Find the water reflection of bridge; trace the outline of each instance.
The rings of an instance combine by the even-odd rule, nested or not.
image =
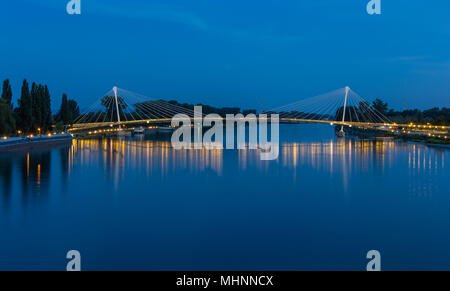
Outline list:
[[[205,170],[210,169],[220,174],[222,167],[222,150],[218,149],[186,150],[174,150],[170,142],[166,141],[140,140],[119,138],[121,139],[81,139],[74,143],[74,152],[78,157],[77,162],[81,166],[88,166],[94,163],[100,164],[106,169],[115,169],[116,179],[121,171],[128,169],[143,171],[148,175],[156,172],[163,175],[180,168],[184,169],[188,169],[193,172],[201,172]]]
[[[408,180],[408,193],[417,196],[426,196],[436,192],[437,180],[445,169],[445,160],[448,154],[445,150],[431,149],[423,145],[400,143],[390,139],[365,140],[349,139],[333,139],[323,142],[281,142],[280,158],[275,162],[261,161],[258,150],[243,149],[229,152],[224,150],[173,150],[169,142],[125,139],[81,139],[74,141],[72,146],[46,151],[9,155],[0,155],[0,201],[3,207],[9,207],[15,198],[25,205],[45,200],[53,188],[58,193],[64,193],[69,187],[74,175],[79,175],[88,169],[97,168],[104,172],[105,179],[113,182],[116,189],[122,180],[130,178],[130,174],[140,177],[168,177],[185,172],[189,175],[204,174],[220,177],[229,171],[239,171],[244,178],[247,173],[257,171],[264,175],[289,175],[295,181],[300,181],[305,172],[329,173],[330,179],[335,180],[347,190],[350,186],[349,181],[355,176],[376,179],[378,174],[396,185],[397,174],[403,173],[403,178]],[[231,159],[231,163],[224,163],[224,158]]]

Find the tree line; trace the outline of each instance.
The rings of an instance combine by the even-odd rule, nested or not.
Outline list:
[[[244,115],[252,114],[256,114],[257,110],[252,109],[248,109],[242,110],[238,107],[225,107],[219,108],[203,104],[197,104],[197,105],[185,103],[180,103],[175,100],[170,100],[172,101],[168,101],[168,103],[174,105],[186,108],[192,110],[194,110],[194,106],[202,106],[202,113],[207,115],[208,114],[217,114],[223,117],[224,117],[228,114],[232,114],[235,115],[239,113],[241,113]]]
[[[450,108],[443,107],[442,109],[437,107],[426,110],[413,109],[400,111],[397,111],[393,109],[389,109],[388,103],[385,102],[380,99],[376,99],[373,103],[373,107],[390,119],[391,121],[404,124],[408,123],[424,124],[429,123],[435,125],[450,125]]]
[[[400,124],[407,124],[412,123],[417,124],[450,125],[450,108],[434,108],[426,110],[421,110],[417,109],[398,111],[389,108],[389,104],[380,99],[377,99],[370,104],[367,102],[361,102],[356,106],[347,106],[345,120],[349,121],[383,123],[388,120]],[[344,107],[339,107],[335,115],[335,120],[341,120],[342,118]]]
[[[8,135],[34,133],[45,133],[63,129],[65,125],[72,124],[80,113],[79,106],[75,100],[69,100],[66,94],[62,94],[62,99],[61,106],[57,114],[52,114],[50,93],[47,85],[42,84],[32,83],[30,88],[29,83],[25,79],[22,84],[21,94],[17,101],[17,107],[14,107],[12,89],[9,79],[5,79],[3,83],[2,93],[0,100],[0,135]]]

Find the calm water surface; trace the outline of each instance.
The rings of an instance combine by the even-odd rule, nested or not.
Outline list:
[[[280,128],[281,147],[279,159],[275,161],[260,161],[258,152],[250,150],[174,151],[168,141],[154,141],[141,138],[76,140],[72,146],[37,152],[0,155],[0,269],[65,269],[67,251],[73,249],[81,251],[83,269],[206,270],[268,270],[339,269],[364,270],[367,263],[366,253],[373,249],[381,251],[383,269],[450,269],[450,151],[385,139],[371,140],[346,139],[341,141],[334,137],[332,128],[320,125],[287,125]]]

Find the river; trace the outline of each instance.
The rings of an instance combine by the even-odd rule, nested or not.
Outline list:
[[[369,250],[378,250],[381,254],[382,270],[450,269],[450,150],[386,139],[365,140],[354,138],[338,139],[329,125],[281,125],[280,130],[280,155],[276,161],[261,161],[258,150],[173,150],[169,141],[132,137],[121,139],[97,139],[75,140],[71,146],[30,153],[0,154],[0,270],[65,270],[68,250],[77,250],[81,253],[83,270],[354,270],[365,270],[367,262],[366,255]]]

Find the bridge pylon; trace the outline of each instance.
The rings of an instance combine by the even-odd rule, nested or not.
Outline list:
[[[119,131],[121,131],[121,126],[120,122],[121,122],[120,118],[119,107],[118,100],[118,96],[117,92],[118,88],[115,86],[114,85],[113,90],[115,99],[115,103],[117,115],[117,119],[119,124]]]
[[[338,134],[339,136],[343,137],[345,136],[344,127],[346,113],[348,97],[348,92],[349,94],[350,89],[347,85],[345,88],[344,109],[343,110],[342,123],[341,128]]]

